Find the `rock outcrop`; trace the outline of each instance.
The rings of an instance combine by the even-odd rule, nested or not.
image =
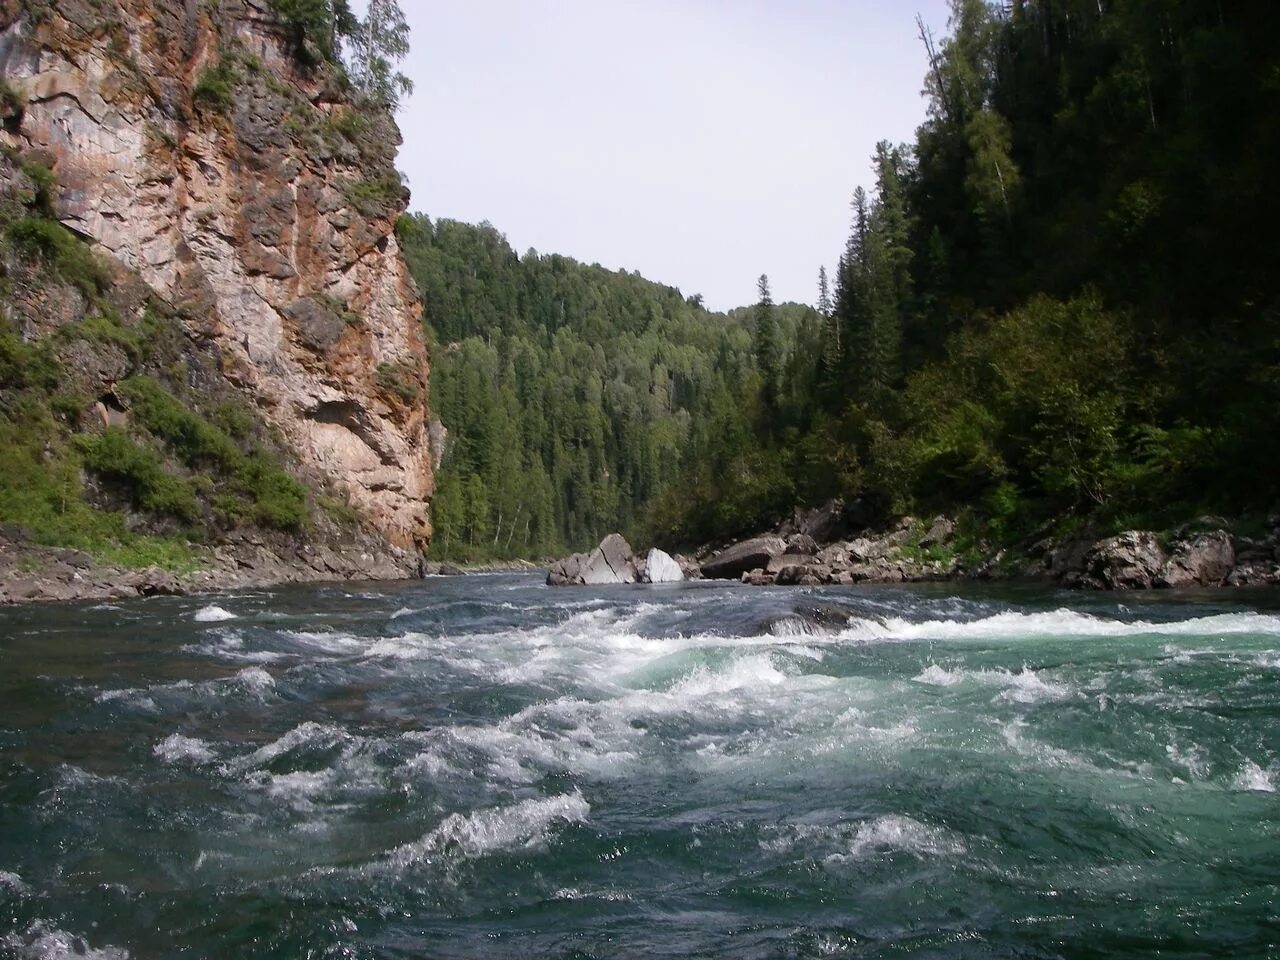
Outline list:
[[[55,4],[0,2],[0,68],[21,107],[0,135],[6,147],[41,159],[56,178],[52,207],[61,222],[140,278],[175,309],[190,336],[216,347],[225,377],[251,396],[317,482],[336,483],[372,529],[396,546],[419,551],[428,543],[432,466],[426,409],[427,362],[417,295],[400,253],[393,228],[408,199],[393,168],[398,135],[389,118],[352,107],[328,70],[299,68],[283,31],[260,0],[172,3],[155,0],[60,0]]]

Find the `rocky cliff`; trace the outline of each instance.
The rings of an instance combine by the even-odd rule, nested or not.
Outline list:
[[[369,528],[404,550],[420,553],[429,539],[428,504],[433,484],[425,405],[427,366],[416,292],[400,255],[393,226],[408,202],[393,165],[399,135],[389,117],[353,107],[336,70],[300,63],[265,0],[3,0],[0,4],[0,70],[6,80],[3,141],[7,154],[52,172],[48,199],[53,217],[151,289],[191,341],[210,350],[224,379],[246,394],[296,456],[296,468],[312,484],[336,483]],[[38,335],[27,315],[22,337]]]

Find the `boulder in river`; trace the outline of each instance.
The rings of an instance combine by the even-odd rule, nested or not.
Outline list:
[[[1160,585],[1173,587],[1192,586],[1219,586],[1225,583],[1236,566],[1237,557],[1232,538],[1223,530],[1199,534],[1179,544],[1174,551],[1173,555],[1165,565],[1160,578]]]
[[[1086,558],[1086,576],[1107,589],[1150,589],[1161,581],[1166,558],[1154,533],[1147,531],[1128,531],[1094,544]]]
[[[548,574],[547,584],[552,586],[636,583],[638,578],[631,547],[621,535],[614,533],[605,538],[598,547],[589,554],[575,554],[553,564]]]
[[[648,553],[644,567],[643,581],[647,583],[658,583],[681,582],[686,578],[678,562],[665,552],[657,548],[653,548]]]
[[[786,543],[778,536],[762,536],[732,545],[703,563],[701,567],[702,575],[710,579],[735,579],[752,570],[765,568],[773,557],[783,554],[786,550]]]

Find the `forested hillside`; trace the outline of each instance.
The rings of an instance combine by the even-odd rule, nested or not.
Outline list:
[[[450,431],[434,503],[435,557],[533,556],[585,544],[609,529],[644,530],[649,506],[666,496],[677,501],[687,475],[727,445],[752,445],[741,411],[758,396],[750,317],[713,314],[672,288],[559,256],[517,255],[497,229],[417,216],[402,219],[399,232],[411,268],[424,296],[425,318],[433,345],[432,409]],[[817,315],[806,308],[792,307],[791,313]]]
[[[1273,42],[1280,20],[1275,5],[1135,0],[990,3],[954,0],[949,37],[920,36],[929,56],[927,117],[913,145],[880,144],[873,159],[874,183],[853,195],[850,236],[834,273],[816,283],[817,311],[772,305],[763,277],[759,305],[717,317],[667,288],[552,256],[516,256],[494,230],[418,219],[405,223],[410,256],[436,340],[435,406],[454,435],[436,506],[438,548],[523,553],[581,544],[616,526],[684,544],[765,524],[799,503],[836,495],[861,502],[869,515],[947,509],[996,542],[1137,524],[1166,527],[1208,510],[1244,517],[1276,507],[1280,406],[1279,189],[1273,174],[1280,147],[1280,61]]]
[[[1276,504],[1277,431],[1280,333],[1275,222],[1280,194],[1271,171],[1280,152],[1280,59],[1271,40],[1280,21],[1275,5],[1129,0],[990,5],[976,0],[954,0],[950,37],[936,44],[927,34],[929,116],[912,148],[880,147],[874,197],[855,196],[852,232],[838,273],[818,410],[854,469],[844,493],[870,493],[889,510],[971,508],[1006,536],[1092,521],[1101,526],[1172,524],[1209,509],[1241,516]]]

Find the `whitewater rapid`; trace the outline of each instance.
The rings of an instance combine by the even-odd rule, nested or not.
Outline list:
[[[1147,946],[1229,925],[1236,945],[1268,950],[1267,913],[1256,898],[1280,846],[1273,796],[1280,779],[1280,620],[1264,594],[1182,600],[957,593],[953,590],[744,590],[725,585],[555,592],[527,577],[501,576],[363,590],[314,588],[227,595],[214,604],[171,599],[88,610],[8,613],[0,723],[9,765],[0,786],[0,956],[161,956],[166,942],[197,956],[275,956],[311,950],[389,957],[431,945],[440,956],[483,956],[494,935],[514,953],[677,956],[876,955],[878,948],[964,956],[963,943],[1046,957],[1120,915],[1100,894],[1125,888],[1147,906]],[[1221,865],[1197,887],[1181,879],[1192,862]],[[639,934],[663,917],[664,937]]]

